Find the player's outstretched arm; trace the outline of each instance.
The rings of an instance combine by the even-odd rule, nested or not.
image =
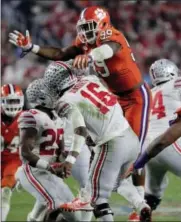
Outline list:
[[[83,69],[87,68],[88,64],[91,63],[97,62],[101,62],[110,58],[114,56],[118,51],[121,47],[122,46],[118,43],[111,41],[109,41],[91,50],[89,54],[87,56],[86,54],[82,55],[77,55],[75,59],[74,60],[73,65],[74,67],[79,69]]]
[[[162,151],[173,143],[179,138],[181,137],[181,117],[178,117],[176,121],[168,128],[166,132],[165,132],[154,140],[148,147],[142,155],[140,155],[134,164],[134,169],[138,169],[143,168],[146,163],[152,158],[159,154]]]
[[[168,128],[166,132],[165,132],[154,140],[148,147],[128,169],[123,177],[123,178],[127,178],[128,177],[136,171],[134,170],[142,169],[147,162],[149,162],[149,160],[157,155],[162,151],[173,143],[179,138],[181,137],[181,116],[179,117],[178,117],[176,121],[172,124],[170,128]]]
[[[32,52],[44,58],[51,60],[60,60],[64,61],[75,58],[77,55],[82,54],[82,50],[79,48],[75,46],[71,46],[65,49],[63,49],[52,47],[41,47],[38,45],[32,43],[30,35],[28,30],[26,30],[26,35],[24,35],[18,31],[17,30],[13,31],[15,32],[9,33],[9,42],[16,46],[21,48],[23,51],[21,58],[22,57],[27,54],[27,53]]]

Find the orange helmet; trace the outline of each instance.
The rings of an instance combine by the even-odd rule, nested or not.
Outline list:
[[[7,116],[14,117],[21,111],[22,111],[24,104],[24,96],[22,91],[20,87],[16,85],[10,84],[6,84],[8,85],[3,85],[1,88],[1,106],[2,110]]]
[[[94,6],[86,8],[81,12],[81,14],[76,26],[79,39],[84,43],[94,44],[96,40],[96,35],[97,37],[98,32],[106,28],[110,25],[110,17],[107,11],[103,8],[97,6]]]

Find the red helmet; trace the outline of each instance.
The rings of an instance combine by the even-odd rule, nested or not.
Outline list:
[[[80,17],[77,23],[77,31],[79,39],[84,43],[94,44],[96,40],[96,35],[97,37],[98,32],[106,28],[110,25],[110,17],[107,11],[103,8],[97,6],[94,6],[86,8],[81,12]]]
[[[22,111],[24,104],[24,96],[22,91],[20,87],[16,85],[10,84],[6,84],[8,85],[3,85],[1,88],[1,104],[2,110],[7,116],[14,117],[21,111]]]

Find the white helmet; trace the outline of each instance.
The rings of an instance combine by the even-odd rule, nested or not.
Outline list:
[[[31,108],[35,108],[37,106],[42,106],[51,109],[53,109],[55,106],[57,99],[56,95],[50,94],[50,92],[44,83],[44,79],[42,79],[44,78],[35,80],[31,83],[30,83],[26,91],[26,96],[29,104]]]
[[[173,79],[178,76],[179,70],[177,66],[171,61],[167,59],[162,59],[155,61],[151,66],[149,72],[152,83],[155,86],[163,82],[169,81]]]
[[[63,91],[69,88],[74,85],[77,81],[76,75],[73,72],[73,70],[69,62],[65,62],[57,61],[56,62],[52,62],[47,68],[45,71],[44,75],[44,79],[45,85],[52,91],[50,92],[59,93],[59,94]]]
[[[11,117],[15,117],[18,113],[22,111],[24,104],[24,96],[22,90],[19,86],[11,84],[6,84],[1,87],[1,102],[2,112],[4,112],[7,116]]]

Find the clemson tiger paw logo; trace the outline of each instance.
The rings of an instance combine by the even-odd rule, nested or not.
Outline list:
[[[101,20],[106,17],[106,13],[101,9],[97,8],[99,9],[96,9],[95,13],[98,19]]]

